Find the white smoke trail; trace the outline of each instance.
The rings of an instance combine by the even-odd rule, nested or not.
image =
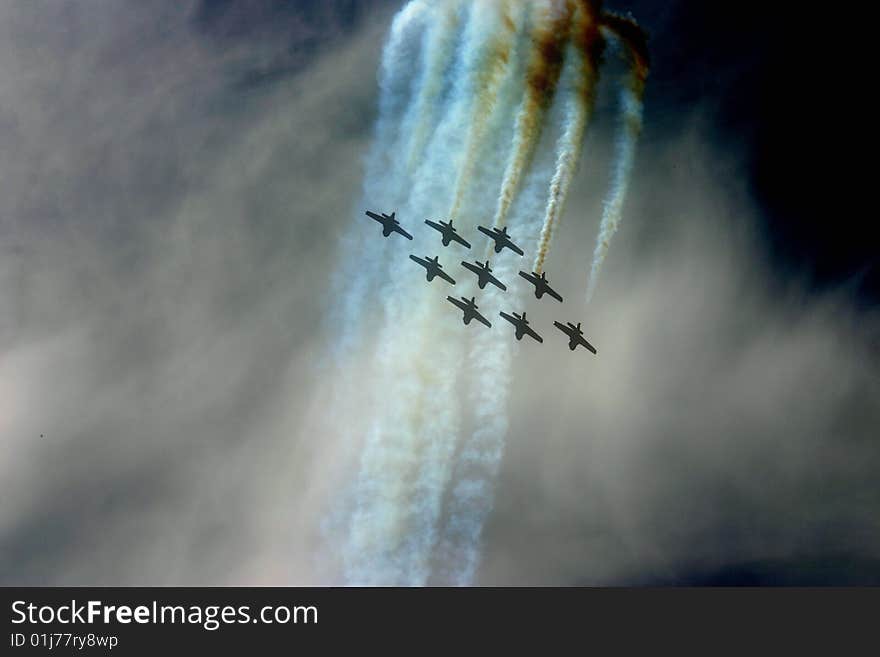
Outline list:
[[[436,541],[444,493],[451,476],[455,446],[459,435],[463,410],[457,391],[464,354],[464,339],[468,332],[484,328],[477,323],[465,329],[458,318],[458,311],[450,305],[444,309],[446,317],[428,319],[434,325],[418,327],[421,335],[431,335],[431,358],[441,366],[428,371],[423,381],[423,422],[414,448],[420,453],[420,464],[409,506],[410,530],[403,550],[409,562],[409,585],[424,585],[429,577],[432,553]],[[438,136],[445,141],[447,131],[460,132],[460,126],[471,121],[460,151],[455,156],[459,172],[467,170],[470,183],[474,180],[474,160],[485,157],[485,133],[492,124],[492,110],[498,101],[506,98],[501,93],[501,85],[510,69],[512,51],[517,33],[522,27],[524,13],[520,5],[512,11],[508,0],[476,2],[471,7],[462,47],[452,109],[438,127]],[[471,279],[462,279],[451,294],[468,298],[477,292]],[[462,207],[463,182],[460,174],[453,186],[456,206]],[[462,230],[474,229],[477,223],[474,212],[458,223]],[[454,251],[455,255],[465,256],[464,252]]]
[[[466,193],[473,181],[473,173],[485,143],[486,130],[500,96],[500,88],[505,78],[511,71],[516,37],[523,24],[525,5],[514,0],[499,0],[479,4],[481,13],[492,13],[480,22],[491,20],[495,25],[486,25],[489,38],[483,39],[482,53],[478,56],[476,69],[471,76],[472,92],[476,97],[468,130],[467,144],[463,162],[456,177],[453,200],[448,215],[454,221],[459,215]]]
[[[413,172],[418,165],[432,129],[444,83],[444,73],[448,70],[449,60],[445,59],[452,50],[459,35],[459,26],[463,0],[444,0],[433,5],[431,23],[425,39],[425,55],[422,65],[422,69],[416,88],[415,100],[404,120],[404,128],[411,131],[411,138],[406,150],[401,155],[401,161],[409,172]]]
[[[622,211],[634,162],[636,147],[642,126],[643,112],[643,104],[638,81],[630,81],[621,89],[622,125],[617,139],[615,158],[612,171],[609,193],[604,202],[603,213],[592,261],[585,302],[589,303],[595,291],[600,271],[608,251],[611,239],[618,228],[622,217]]]
[[[502,327],[504,321],[498,317],[499,310],[520,312],[525,304],[523,288],[511,285],[505,293],[488,285],[479,302],[481,311],[494,323],[501,323],[492,329],[473,333],[470,355],[472,374],[468,399],[472,412],[471,423],[473,428],[459,451],[455,465],[452,485],[448,498],[441,538],[437,547],[438,583],[464,586],[472,584],[479,562],[483,529],[493,507],[495,484],[502,460],[508,428],[508,405],[511,380],[511,365],[520,346]],[[510,219],[517,235],[523,235],[522,245],[537,244],[549,183],[554,171],[554,158],[549,149],[539,148],[532,166],[527,174]],[[522,260],[517,256],[506,252],[497,256],[493,264],[493,271],[503,282],[516,281]],[[550,110],[547,123],[556,124],[565,101],[561,99]]]
[[[424,413],[423,409],[425,373],[429,367],[431,325],[437,303],[445,299],[431,294],[445,293],[443,281],[434,281],[425,293],[426,282],[404,249],[399,249],[390,265],[390,279],[382,291],[385,322],[377,355],[378,378],[375,385],[383,391],[382,408],[377,410],[376,422],[363,451],[358,481],[358,508],[351,520],[350,540],[347,548],[348,578],[349,583],[407,583],[413,559],[403,543],[412,536],[410,502],[419,467]],[[459,165],[462,138],[454,128],[461,125],[472,99],[464,83],[468,52],[464,47],[456,60],[453,56],[457,39],[433,34],[431,56],[447,67],[454,62],[453,89],[445,104],[440,104],[441,87],[447,71],[438,63],[425,66],[433,78],[421,82],[432,90],[428,95],[438,107],[424,107],[414,113],[420,118],[413,131],[413,141],[421,134],[432,134],[414,174],[404,213],[419,220],[438,213],[452,193],[447,172]],[[451,2],[437,10],[442,12],[444,30],[459,24],[459,18],[451,19],[447,11],[461,8],[461,2]],[[426,255],[425,249],[437,249],[422,240],[415,250],[416,255]],[[433,134],[421,124],[434,124],[438,115],[443,117]],[[420,91],[415,106],[421,105],[425,94]]]
[[[462,586],[471,584],[478,567],[483,528],[493,506],[495,483],[503,454],[508,427],[507,412],[510,384],[510,364],[518,347],[508,336],[501,337],[497,333],[479,332],[474,337],[471,354],[474,372],[470,400],[473,411],[473,430],[459,452],[442,535],[437,551],[437,561],[443,571],[441,582]],[[562,107],[570,108],[580,61],[563,61],[561,78],[552,80],[548,91],[555,92],[557,81],[565,92],[555,99],[547,98],[547,87],[537,96],[533,87],[528,86],[516,114],[513,143],[511,147],[495,212],[495,225],[504,224],[516,198],[516,234],[522,244],[536,242],[546,203],[549,183],[556,168],[550,156],[534,161],[548,110],[556,120]],[[550,40],[568,37],[570,14],[559,14],[560,3],[551,3],[537,9],[533,17],[530,71],[534,76],[536,65],[546,71],[553,64],[535,59],[536,43],[543,42],[542,57]],[[498,320],[500,310],[522,309],[522,294],[515,286],[505,293],[493,288],[484,291],[480,308],[492,321]],[[496,275],[503,280],[515,281],[520,262],[517,257],[505,253],[493,263]],[[565,46],[562,53],[572,50]]]
[[[478,563],[482,529],[493,505],[493,487],[503,452],[508,425],[506,409],[510,359],[513,348],[509,341],[500,339],[496,332],[479,328],[479,332],[475,334],[470,356],[479,370],[470,399],[473,409],[473,421],[475,428],[459,452],[455,468],[455,478],[449,498],[445,524],[438,550],[438,557],[448,583],[459,586],[471,584]],[[490,291],[481,298],[480,311],[495,324],[504,302],[501,294]],[[507,266],[496,266],[495,272],[509,280],[514,270]]]
[[[364,162],[365,169],[362,193],[355,210],[354,225],[343,237],[342,250],[346,256],[334,282],[332,298],[342,300],[335,305],[335,311],[329,315],[330,331],[340,334],[334,348],[337,363],[349,358],[357,338],[362,333],[359,322],[366,304],[375,298],[370,293],[385,266],[387,243],[366,243],[359,228],[367,219],[364,215],[364,208],[385,209],[395,207],[388,175],[398,144],[410,142],[409,136],[402,130],[400,120],[410,95],[413,73],[412,61],[419,55],[428,12],[425,0],[411,0],[394,17],[381,57],[378,90],[378,110],[371,145]]]

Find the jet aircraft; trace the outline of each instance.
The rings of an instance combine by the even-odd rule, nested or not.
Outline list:
[[[585,347],[594,354],[597,354],[597,350],[588,342],[583,337],[583,333],[580,322],[576,325],[568,321],[566,326],[557,321],[554,321],[554,325],[569,336],[569,348],[573,351],[580,345]]]
[[[442,266],[439,262],[439,255],[432,258],[426,256],[427,259],[420,258],[414,255],[410,255],[409,258],[426,269],[426,281],[431,282],[437,275],[451,284],[455,285],[455,280],[443,271],[442,270]]]
[[[546,293],[561,302],[563,301],[563,298],[551,288],[547,280],[545,272],[541,272],[540,275],[535,272],[528,274],[520,270],[519,275],[527,280],[535,286],[535,297],[539,299]]]
[[[475,297],[468,299],[465,297],[461,297],[461,301],[451,296],[447,296],[447,299],[463,311],[463,324],[468,325],[472,319],[476,319],[488,327],[491,327],[491,323],[481,314],[477,310],[478,307],[475,303]]]
[[[433,228],[442,234],[442,242],[443,246],[449,246],[450,241],[455,241],[468,248],[471,247],[470,243],[465,240],[457,233],[457,229],[453,225],[452,219],[446,222],[439,220],[439,223],[429,220],[425,220],[425,224]]]
[[[523,251],[511,241],[506,226],[500,229],[494,227],[490,229],[483,226],[478,226],[478,230],[490,237],[495,243],[494,249],[496,253],[500,253],[505,247],[520,255],[524,255]]]
[[[544,343],[541,336],[528,326],[529,322],[526,317],[526,312],[523,312],[522,315],[514,312],[512,316],[502,311],[498,314],[516,327],[515,336],[517,340],[521,340],[524,335],[528,335],[540,343]]]
[[[493,269],[489,268],[488,259],[484,264],[478,261],[474,264],[464,261],[460,264],[478,276],[478,287],[481,289],[485,288],[486,284],[490,282],[502,290],[507,290],[505,285],[491,273]]]
[[[413,239],[412,235],[403,229],[395,218],[395,213],[393,212],[390,216],[384,213],[378,214],[370,211],[366,211],[365,214],[383,225],[383,229],[382,233],[384,237],[389,237],[393,231],[402,235],[409,240]]]

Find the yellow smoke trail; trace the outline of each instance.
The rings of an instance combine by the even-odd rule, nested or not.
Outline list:
[[[604,44],[599,29],[597,18],[590,3],[582,1],[576,11],[572,31],[572,43],[570,48],[573,64],[577,69],[574,85],[566,110],[565,128],[558,141],[556,166],[549,190],[547,204],[536,257],[534,262],[533,271],[541,274],[551,243],[554,230],[563,212],[566,198],[581,156],[584,133],[589,123],[594,105],[600,55]]]
[[[505,224],[509,211],[518,190],[523,173],[529,164],[541,131],[543,119],[548,105],[554,94],[561,70],[565,47],[569,33],[569,25],[574,9],[572,0],[549,0],[532,5],[532,17],[531,54],[527,70],[526,91],[517,115],[512,151],[506,167],[492,226],[500,228]],[[490,243],[487,243],[486,256],[491,257]]]
[[[425,48],[425,58],[422,79],[414,105],[415,129],[410,142],[410,147],[406,156],[407,171],[414,171],[422,155],[432,127],[434,114],[439,105],[438,100],[443,89],[444,75],[449,63],[449,56],[454,42],[459,34],[459,25],[463,0],[444,0],[435,7],[437,17]]]
[[[604,204],[603,213],[592,262],[586,297],[588,304],[594,294],[600,270],[609,249],[611,239],[618,228],[622,217],[622,210],[634,161],[635,150],[642,127],[643,103],[644,90],[649,68],[645,33],[630,19],[607,13],[602,16],[603,27],[623,45],[630,59],[630,70],[621,95],[623,118],[612,174],[611,186]]]
[[[509,69],[516,35],[522,21],[524,12],[524,3],[509,0],[501,0],[498,8],[500,15],[500,29],[487,46],[485,61],[480,64],[480,69],[475,77],[474,86],[476,98],[466,146],[465,156],[456,179],[454,197],[449,213],[449,218],[453,220],[458,217],[464,197],[469,185],[485,134],[488,121],[495,107],[501,83]]]

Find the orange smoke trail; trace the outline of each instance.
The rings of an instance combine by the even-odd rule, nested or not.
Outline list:
[[[488,122],[496,103],[501,83],[509,69],[516,34],[522,18],[523,3],[516,2],[512,7],[512,0],[501,0],[500,13],[500,30],[492,40],[487,49],[485,64],[481,64],[479,72],[476,76],[474,87],[477,97],[474,106],[464,159],[456,180],[453,203],[449,212],[449,218],[455,220],[458,215],[473,172]]]
[[[494,226],[500,228],[505,224],[509,211],[518,190],[522,176],[530,161],[541,131],[543,118],[547,107],[555,92],[562,66],[565,46],[569,35],[569,25],[574,9],[572,0],[550,0],[545,3],[536,3],[533,7],[532,19],[531,54],[528,64],[525,95],[517,115],[512,150],[505,172],[493,222]],[[487,255],[492,254],[487,247]]]
[[[572,95],[568,102],[564,130],[558,141],[556,167],[550,186],[544,220],[533,270],[541,274],[549,250],[554,230],[563,211],[569,188],[580,159],[584,133],[590,121],[595,100],[599,61],[604,45],[597,18],[591,3],[582,1],[577,8],[572,28],[572,44],[573,56],[577,58],[578,69]]]

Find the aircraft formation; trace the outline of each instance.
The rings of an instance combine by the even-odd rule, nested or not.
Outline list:
[[[494,242],[494,253],[501,253],[505,248],[523,257],[524,252],[513,242],[505,227],[501,228],[478,226],[478,230]],[[507,291],[507,286],[494,275],[487,259],[485,263],[462,261],[461,265],[478,277],[477,285],[482,290],[490,283],[503,291]],[[456,280],[444,270],[438,256],[423,258],[410,253],[409,258],[426,270],[426,281],[431,282],[436,278],[440,278],[450,285],[456,285]],[[447,300],[463,312],[462,320],[465,325],[469,325],[473,319],[491,328],[491,322],[479,312],[475,298],[447,296]],[[584,338],[580,323],[554,321],[554,326],[568,336],[568,346],[573,351],[580,345],[594,354],[598,354],[596,348]],[[460,235],[450,218],[448,222],[427,220],[424,223],[441,234],[443,247],[449,247],[453,241],[463,247],[470,249],[472,245]],[[535,287],[535,297],[540,300],[545,294],[562,303],[564,298],[550,286],[545,272],[528,272],[520,271],[519,275]],[[514,337],[519,341],[526,335],[543,344],[543,337],[530,327],[526,312],[509,314],[502,311],[500,316],[515,327]],[[368,210],[364,214],[382,224],[382,235],[387,238],[395,232],[409,240],[413,239],[412,235],[403,228],[395,217],[396,213],[376,213]]]

